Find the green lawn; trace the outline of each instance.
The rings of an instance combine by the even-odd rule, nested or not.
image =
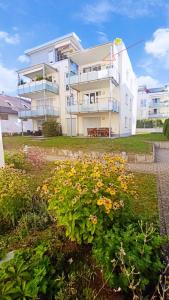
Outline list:
[[[55,137],[42,140],[38,140],[32,137],[24,137],[20,136],[6,137],[3,138],[4,148],[8,150],[17,149],[24,145],[28,145],[44,147],[44,148],[49,147],[54,147],[62,149],[76,150],[91,151],[110,152],[115,151],[124,151],[130,153],[150,153],[152,150],[152,146],[151,142],[156,141],[165,141],[166,139],[163,134],[157,133],[150,134],[143,134],[122,138],[113,139],[103,138],[91,138],[69,137]]]
[[[134,208],[135,212],[149,218],[153,218],[157,219],[158,217],[158,210],[157,189],[157,180],[156,176],[152,174],[138,173],[134,173],[134,189],[136,193],[136,195],[134,203]]]

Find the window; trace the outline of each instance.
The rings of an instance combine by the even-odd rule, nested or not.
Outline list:
[[[5,102],[11,107],[14,106],[8,101]]]
[[[101,65],[97,65],[97,66],[92,67],[92,71],[97,71],[101,70]]]
[[[54,61],[54,54],[53,50],[52,50],[48,52],[48,61],[49,63],[53,63]]]
[[[96,102],[95,93],[90,93],[90,104],[94,104]]]
[[[66,85],[66,91],[69,91],[69,85]]]
[[[158,104],[160,102],[160,98],[156,98],[152,99],[153,104]]]
[[[8,114],[2,114],[0,117],[1,120],[8,120]]]
[[[129,118],[125,117],[125,128],[127,128],[127,125],[128,119]]]
[[[126,105],[128,105],[128,94],[126,92],[125,101]]]
[[[83,68],[83,73],[91,72],[91,67],[85,67],[87,68]]]
[[[157,109],[152,110],[154,111],[154,114],[157,114]]]
[[[29,120],[26,118],[22,120],[25,122]]]

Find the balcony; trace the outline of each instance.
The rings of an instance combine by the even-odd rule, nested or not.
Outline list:
[[[107,68],[103,68],[100,70],[96,71],[92,71],[84,73],[79,73],[75,75],[70,74],[69,78],[67,78],[67,84],[74,85],[81,84],[85,83],[90,82],[101,80],[112,79],[112,82],[116,85],[114,86],[118,86],[120,81],[120,77],[118,72],[115,67],[111,66],[107,66]]]
[[[37,81],[33,81],[29,83],[25,83],[18,85],[18,94],[21,96],[29,97],[34,93],[46,91],[46,92],[52,94],[50,93],[58,94],[59,92],[59,88],[57,84],[49,81],[45,79],[44,79]]]
[[[165,118],[169,118],[169,113],[167,114],[160,113],[152,114],[154,113],[149,113],[148,117],[151,118],[160,118],[158,119]]]
[[[67,106],[67,112],[71,114],[87,113],[106,112],[111,111],[109,112],[114,112],[118,113],[119,111],[119,101],[118,101],[114,99],[103,98],[99,98],[96,103],[87,103],[84,101],[79,101],[79,103],[68,103]]]
[[[22,111],[21,110],[18,114],[19,118],[23,119],[28,118],[32,118],[48,116],[58,116],[60,115],[59,110],[58,108],[55,108],[51,106],[52,107],[46,106],[41,106],[35,109]]]

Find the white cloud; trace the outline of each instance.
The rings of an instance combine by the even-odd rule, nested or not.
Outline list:
[[[108,20],[109,14],[111,11],[111,5],[110,1],[106,0],[101,0],[94,4],[86,4],[82,10],[81,14],[80,12],[80,17],[82,17],[82,19],[88,23],[101,23],[106,21],[107,18]]]
[[[0,40],[1,40],[9,44],[18,44],[20,41],[20,37],[18,33],[16,33],[12,35],[11,36],[8,32],[2,31],[0,31]]]
[[[109,41],[108,35],[104,32],[100,31],[97,31],[98,37],[99,42],[101,43],[105,43]]]
[[[137,78],[138,82],[138,85],[141,86],[145,85],[148,87],[146,88],[160,87],[162,84],[156,79],[152,77],[147,75],[148,76],[141,76]]]
[[[99,24],[108,21],[112,14],[120,15],[130,17],[128,18],[133,18],[146,16],[150,16],[156,13],[159,13],[159,8],[161,7],[164,11],[167,4],[165,0],[142,0],[138,1],[132,0],[118,0],[120,1],[114,0],[100,0],[92,4],[87,3],[85,6],[84,5],[81,12],[79,15],[85,22]]]
[[[22,63],[29,63],[29,58],[25,55],[20,55],[17,60]]]
[[[145,43],[145,51],[149,54],[153,55],[153,56],[158,58],[163,57],[164,57],[167,55],[169,55],[169,28],[158,28],[153,34],[153,38]]]
[[[158,28],[153,34],[152,39],[146,42],[145,45],[145,51],[151,58],[154,65],[154,68],[166,69],[167,71],[169,68],[169,28]]]
[[[4,66],[1,63],[0,65],[0,91],[3,91],[7,94],[11,94],[16,92],[17,84],[17,74],[13,69],[9,69]]]

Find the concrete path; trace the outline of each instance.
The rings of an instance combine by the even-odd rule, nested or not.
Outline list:
[[[169,235],[169,149],[167,149],[155,148],[155,163],[145,164],[128,164],[128,168],[132,171],[149,173],[153,173],[157,175],[158,193],[159,210],[161,227],[161,233]]]

